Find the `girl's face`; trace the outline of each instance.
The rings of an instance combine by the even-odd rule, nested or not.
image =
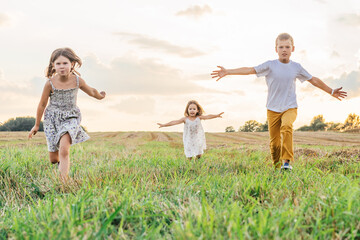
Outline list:
[[[70,74],[72,67],[72,65],[69,59],[63,56],[59,56],[54,62],[54,68],[57,74],[59,74],[61,76],[68,76]]]
[[[197,115],[198,111],[197,105],[195,104],[190,104],[188,108],[188,112],[189,116],[194,117]]]

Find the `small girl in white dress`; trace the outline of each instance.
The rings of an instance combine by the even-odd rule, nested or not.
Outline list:
[[[203,115],[204,111],[198,102],[194,100],[190,100],[187,104],[184,115],[186,116],[178,120],[175,120],[165,124],[158,123],[159,128],[171,126],[179,124],[184,123],[184,131],[183,135],[184,151],[186,156],[190,161],[193,157],[200,158],[206,148],[206,143],[205,134],[200,120],[203,120],[217,118],[221,118],[223,113],[218,114],[214,115]]]

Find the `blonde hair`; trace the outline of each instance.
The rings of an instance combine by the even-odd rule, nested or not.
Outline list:
[[[294,41],[291,35],[287,33],[282,33],[278,35],[275,42],[277,48],[278,42],[280,40],[290,40],[293,47],[294,45]]]
[[[49,65],[46,70],[46,77],[50,78],[51,77],[55,74],[56,70],[54,68],[54,63],[58,57],[59,58],[61,56],[66,57],[72,63],[70,64],[74,64],[71,69],[71,72],[74,73],[74,72],[78,75],[80,76],[80,73],[75,70],[75,68],[80,68],[82,64],[82,63],[81,59],[77,56],[73,50],[69,48],[59,48],[55,50],[54,50],[50,58]]]
[[[191,104],[195,104],[197,107],[198,111],[196,115],[197,116],[201,116],[204,112],[204,111],[200,104],[195,100],[191,100],[187,103],[184,114],[187,118],[189,116],[188,109]]]

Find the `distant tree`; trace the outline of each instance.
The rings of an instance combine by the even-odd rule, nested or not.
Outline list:
[[[301,131],[324,131],[326,129],[327,125],[325,122],[325,118],[324,120],[323,115],[316,115],[312,120],[310,124],[310,126],[305,125],[296,130]]]
[[[319,116],[315,116],[312,120],[310,124],[310,126],[313,132],[314,131],[324,131],[327,125],[325,122],[325,118],[324,120],[323,115],[317,115]]]
[[[303,126],[297,129],[297,131],[313,131],[311,127],[306,125]]]
[[[322,115],[315,116],[312,120],[310,124],[310,126],[303,126],[296,130],[301,131],[321,131],[325,130],[340,131],[348,131],[356,129],[360,129],[360,117],[354,113],[350,113],[347,118],[343,124],[331,122],[325,123],[325,120]]]
[[[233,126],[228,126],[227,128],[226,126],[225,132],[235,132],[235,130]]]
[[[8,120],[0,126],[0,131],[30,131],[33,126],[34,126],[35,122],[35,118],[31,117],[15,117],[17,118],[12,118]],[[43,122],[40,123],[39,131],[43,131]]]
[[[259,130],[261,126],[261,123],[260,123],[255,120],[248,120],[250,121],[246,121],[244,125],[239,128],[239,131],[244,132],[254,132]]]
[[[266,120],[266,121],[263,125],[262,123],[258,130],[260,132],[267,132],[268,130],[268,120]]]
[[[327,127],[326,126],[326,131],[339,131],[342,125],[341,123],[339,123],[330,122],[326,123]]]
[[[360,117],[354,113],[351,114],[350,113],[342,126],[341,125],[341,130],[347,131],[345,130],[359,129],[360,127]]]

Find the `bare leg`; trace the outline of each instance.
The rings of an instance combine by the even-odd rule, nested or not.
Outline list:
[[[59,152],[57,151],[55,152],[49,152],[50,163],[51,162],[53,164],[59,163]]]
[[[70,150],[71,142],[71,138],[69,134],[67,133],[61,137],[60,141],[59,154],[59,158],[60,162],[59,169],[62,180],[67,180],[70,167],[69,150]]]
[[[189,157],[188,160],[191,161],[192,159],[192,157]]]

